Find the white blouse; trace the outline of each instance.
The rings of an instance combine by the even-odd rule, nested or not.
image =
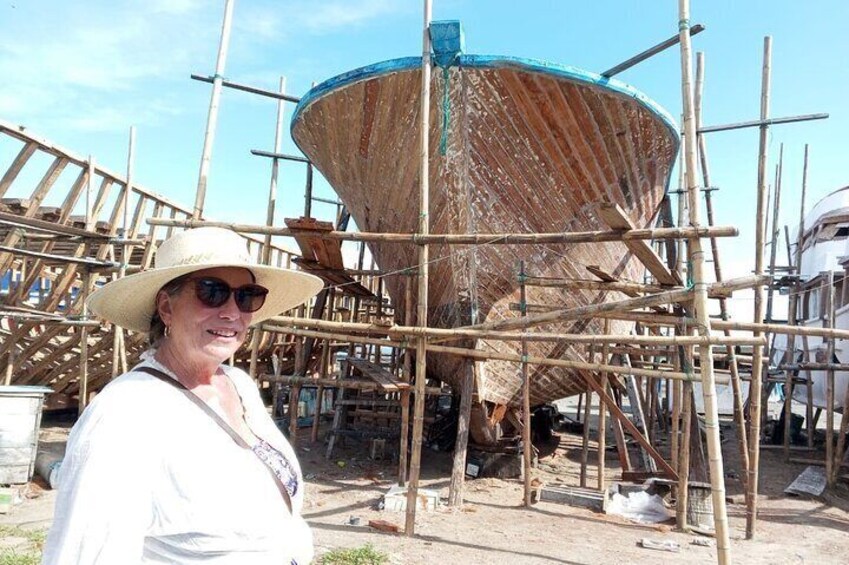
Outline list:
[[[309,563],[313,554],[312,533],[300,514],[303,503],[303,479],[294,451],[268,415],[253,381],[241,370],[222,365],[242,399],[246,422],[252,432],[285,455],[295,468],[300,487],[292,500],[292,515],[270,471],[251,450],[240,447],[203,410],[191,402],[179,389],[146,373],[132,371],[116,379],[100,392],[71,431],[65,457],[59,472],[59,488],[53,524],[44,549],[43,564],[80,564],[129,565],[137,563],[209,563],[243,565]],[[149,355],[144,364],[172,374]]]

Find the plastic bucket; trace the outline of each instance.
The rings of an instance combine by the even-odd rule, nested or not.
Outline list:
[[[41,419],[43,403],[45,394],[52,392],[51,388],[34,386],[0,386],[0,484],[21,484],[29,481],[33,473],[38,443],[38,432]]]

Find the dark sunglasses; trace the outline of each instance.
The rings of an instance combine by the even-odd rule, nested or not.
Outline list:
[[[201,277],[190,279],[194,284],[195,294],[198,300],[204,305],[211,308],[221,307],[227,302],[232,294],[238,309],[245,314],[255,312],[261,308],[265,302],[269,289],[256,284],[248,284],[233,288],[226,281],[213,277]]]

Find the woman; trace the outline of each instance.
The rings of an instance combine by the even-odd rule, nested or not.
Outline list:
[[[163,243],[156,255],[156,268],[115,281],[94,292],[87,303],[94,314],[129,330],[150,332],[151,347],[137,367],[111,382],[91,403],[71,432],[61,470],[54,522],[46,543],[43,564],[230,563],[237,565],[307,563],[312,559],[312,534],[300,514],[303,501],[303,478],[293,450],[271,420],[252,379],[241,370],[223,364],[244,342],[248,327],[306,301],[322,287],[320,279],[303,273],[253,264],[242,238],[227,229],[202,228],[179,233]]]

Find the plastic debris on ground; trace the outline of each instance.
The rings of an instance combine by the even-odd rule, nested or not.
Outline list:
[[[662,498],[657,495],[651,495],[643,491],[629,493],[627,497],[617,493],[613,495],[606,509],[606,513],[620,516],[639,523],[650,524],[665,522],[673,517]]]

